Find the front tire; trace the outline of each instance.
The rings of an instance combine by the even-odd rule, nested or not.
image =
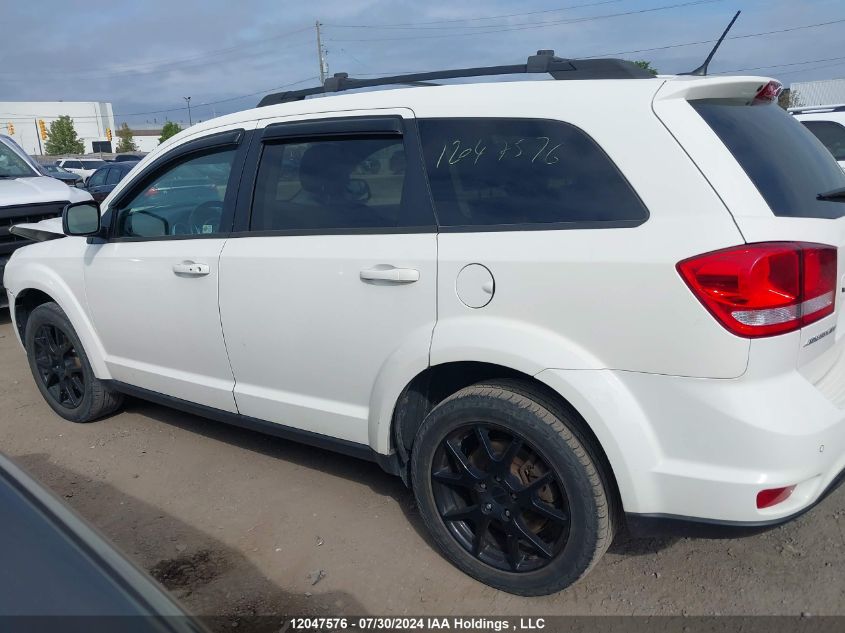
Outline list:
[[[38,388],[44,398],[54,411],[67,420],[78,423],[90,422],[113,412],[122,404],[122,395],[109,389],[94,374],[79,338],[63,310],[54,301],[37,306],[29,316],[26,326],[24,341],[30,368]]]
[[[412,480],[419,510],[438,547],[453,564],[479,581],[510,593],[528,596],[551,594],[566,588],[587,574],[610,546],[614,530],[613,502],[603,473],[586,439],[580,436],[572,415],[537,388],[514,379],[476,384],[461,390],[434,407],[420,427],[412,452]]]

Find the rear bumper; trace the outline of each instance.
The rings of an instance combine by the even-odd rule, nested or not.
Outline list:
[[[753,522],[726,521],[662,514],[647,514],[625,513],[625,523],[629,534],[636,538],[672,536],[703,538],[735,538],[757,534],[773,529],[800,517],[812,509],[845,483],[845,470],[839,474],[815,501],[798,512],[778,519]]]
[[[584,416],[605,450],[617,482],[623,507],[635,532],[650,533],[682,523],[760,528],[783,523],[806,511],[840,483],[845,469],[845,402],[835,400],[796,370],[779,374],[723,380],[690,378],[616,371],[577,372],[549,369],[537,376],[565,396]],[[761,490],[795,485],[791,497],[773,507],[757,509],[756,496]],[[581,403],[567,395],[574,390],[587,396]]]

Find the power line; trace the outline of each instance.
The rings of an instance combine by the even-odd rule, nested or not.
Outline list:
[[[314,76],[279,86],[261,90],[251,93],[202,103],[191,106],[194,110],[198,107],[210,106],[256,96],[262,95],[298,85],[311,81],[316,81],[319,77]],[[131,113],[113,113],[112,117],[116,119],[155,114],[160,114],[181,111],[186,111],[188,107],[178,107],[174,108],[151,111]],[[31,120],[34,118],[49,119],[55,119],[60,118],[57,116],[51,116],[36,114],[21,115],[20,113],[14,113],[14,115],[0,113],[0,121]],[[104,118],[109,115],[92,115],[72,116],[71,119],[97,119]]]
[[[245,48],[265,45],[276,40],[310,30],[311,27],[304,27],[255,42],[247,43],[236,46],[208,51],[188,57],[169,60],[161,60],[120,67],[106,67],[78,70],[59,71],[39,70],[38,75],[79,76],[88,79],[116,77],[131,73],[139,73],[159,71],[169,66],[177,66],[192,62],[200,62],[188,65],[192,67],[204,65],[209,58],[241,51]],[[0,72],[0,75],[10,76],[27,75],[30,81],[32,73],[10,72]],[[279,51],[277,50],[248,54],[243,57],[253,56]],[[91,74],[109,70],[107,74]]]
[[[526,23],[487,30],[469,33],[455,33],[428,35],[410,35],[399,37],[367,38],[363,39],[345,38],[336,39],[331,37],[332,42],[365,42],[388,41],[401,41],[415,39],[434,39],[447,37],[452,38],[460,37],[461,38],[505,32],[546,28],[550,26],[579,23],[625,16],[649,13],[677,8],[687,7],[721,2],[724,0],[693,0],[687,2],[631,11],[562,20],[557,20],[534,23]]]
[[[845,56],[837,57],[811,60],[763,66],[725,70],[709,74],[725,74],[749,71],[777,68],[797,66],[821,62],[828,62],[832,61],[845,60]],[[794,72],[800,72],[807,69],[800,69]]]
[[[716,39],[698,41],[631,50],[599,53],[588,55],[584,55],[579,57],[599,57],[657,51],[716,42]],[[845,18],[819,23],[785,28],[776,30],[731,36],[724,39],[731,40],[744,39],[788,32],[805,29],[821,27],[845,22]]]
[[[402,28],[406,27],[419,28],[427,28],[427,25],[477,21],[536,15],[602,5],[620,2],[621,0],[600,0],[602,1],[575,5],[564,7],[544,10],[471,18],[463,18],[410,23],[399,23],[375,25],[357,24],[348,25],[340,24],[325,24],[325,26],[336,28],[371,28],[375,29],[386,28]],[[468,28],[470,27],[435,27],[433,28]],[[477,28],[489,28],[494,25],[486,25],[486,27],[474,27]]]

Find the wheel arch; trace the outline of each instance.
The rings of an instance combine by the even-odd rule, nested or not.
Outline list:
[[[21,344],[25,345],[26,324],[31,313],[38,306],[48,302],[55,302],[65,313],[82,343],[96,377],[102,379],[111,378],[106,365],[104,350],[91,322],[82,306],[71,289],[61,278],[44,268],[38,271],[38,277],[34,276],[16,288],[10,309]]]
[[[516,369],[492,363],[473,361],[456,361],[431,366],[420,372],[409,381],[395,402],[389,430],[390,445],[395,452],[400,466],[399,471],[405,483],[409,483],[408,468],[411,448],[417,432],[428,412],[444,399],[463,388],[482,381],[498,379],[510,379],[517,380],[551,399],[569,413],[579,433],[589,445],[596,460],[604,470],[611,494],[617,501],[621,501],[615,466],[609,458],[604,446],[588,421],[572,403],[557,390],[542,380]]]

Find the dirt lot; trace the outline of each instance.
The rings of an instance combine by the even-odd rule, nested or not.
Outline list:
[[[791,524],[758,536],[735,540],[658,539],[637,541],[621,537],[587,579],[565,592],[545,598],[521,599],[486,587],[461,574],[436,553],[423,530],[411,496],[399,480],[385,474],[375,465],[263,436],[138,401],[130,401],[121,414],[89,425],[73,425],[56,417],[39,396],[4,309],[0,311],[0,449],[20,463],[116,543],[130,557],[165,583],[193,613],[247,617],[258,613],[391,614],[559,615],[845,614],[845,489],[841,489],[813,511]],[[321,569],[325,576],[312,586]]]

